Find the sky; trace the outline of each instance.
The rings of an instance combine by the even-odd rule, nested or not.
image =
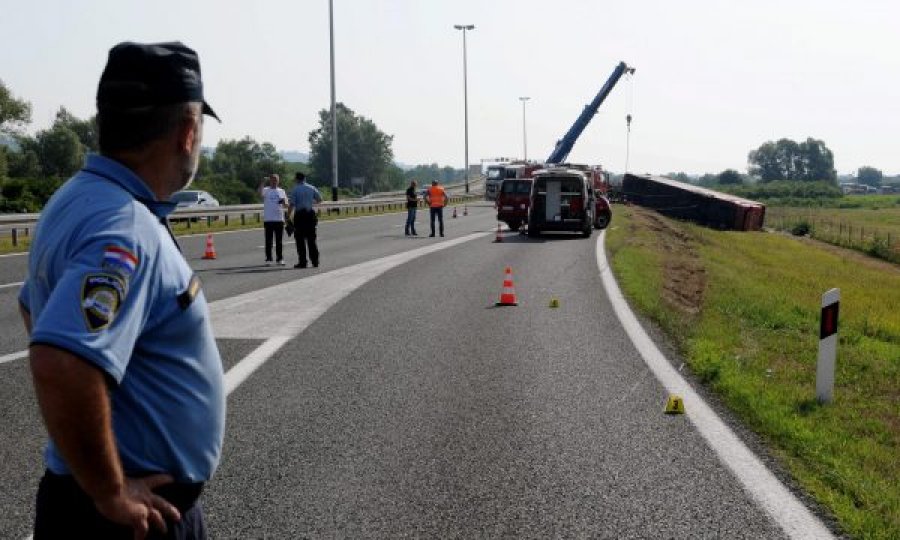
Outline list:
[[[573,149],[568,161],[601,165],[612,171],[706,174],[730,168],[745,172],[748,153],[768,140],[819,138],[833,151],[839,175],[872,165],[890,176],[900,173],[900,31],[900,3],[887,0],[756,0],[752,2],[645,0],[333,0],[336,99],[392,136],[395,161],[409,165],[434,163],[461,168],[465,160],[464,93],[468,96],[468,152],[471,165],[502,156],[543,160],[622,60],[637,70],[615,87]],[[83,119],[95,113],[95,91],[109,48],[121,41],[182,41],[200,54],[206,97],[223,122],[207,121],[203,145],[248,136],[286,150],[308,152],[308,133],[317,128],[319,111],[330,108],[329,0],[153,0],[0,0],[0,78],[15,96],[33,104],[31,132],[47,128],[61,105]],[[463,35],[453,24],[475,24],[466,34],[467,93],[463,84]],[[633,115],[630,137],[624,118]]]

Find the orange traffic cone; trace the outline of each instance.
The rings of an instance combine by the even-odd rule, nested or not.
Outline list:
[[[453,210],[452,218],[457,218],[457,209],[455,206]]]
[[[499,301],[495,304],[498,306],[517,306],[517,298],[514,290],[511,267],[506,267],[505,272],[505,278],[503,284],[503,289]]]
[[[503,241],[502,239],[501,230],[501,225],[498,223],[497,227],[497,231],[495,241],[499,243]]]
[[[467,206],[464,206],[463,216],[467,216],[468,214],[467,210]]]
[[[217,257],[215,249],[213,243],[213,234],[209,233],[206,240],[206,247],[205,252],[202,258],[205,259],[216,259]]]

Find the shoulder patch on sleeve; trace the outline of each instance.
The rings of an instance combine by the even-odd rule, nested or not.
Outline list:
[[[131,251],[121,246],[115,245],[107,245],[104,250],[102,266],[105,269],[120,274],[126,279],[130,277],[137,268],[139,261],[138,257]]]
[[[120,275],[105,273],[95,273],[86,275],[83,282],[80,299],[82,312],[89,331],[96,332],[105,328],[113,321],[121,305],[126,293],[126,284]]]

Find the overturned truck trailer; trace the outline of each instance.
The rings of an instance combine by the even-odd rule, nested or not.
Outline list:
[[[625,174],[622,186],[622,194],[626,200],[638,205],[656,210],[665,215],[675,218],[688,220],[719,229],[754,231],[762,229],[765,213],[765,204],[658,176]]]

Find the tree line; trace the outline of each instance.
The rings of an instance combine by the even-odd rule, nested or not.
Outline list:
[[[0,213],[17,212],[38,212],[57,188],[82,166],[86,153],[99,151],[96,117],[79,119],[64,107],[60,107],[51,126],[32,135],[24,134],[24,128],[31,123],[31,104],[13,95],[0,80]],[[262,178],[274,173],[291,179],[298,170],[304,172],[312,184],[324,189],[332,187],[331,147],[333,140],[330,110],[319,111],[319,126],[308,134],[310,153],[309,163],[286,162],[277,148],[269,142],[259,142],[248,136],[241,139],[219,141],[214,149],[202,152],[193,188],[209,191],[223,204],[246,204],[258,202],[257,189]],[[464,170],[430,164],[404,169],[395,164],[392,147],[393,137],[382,132],[372,120],[357,114],[341,102],[336,107],[338,128],[339,190],[344,196],[380,191],[402,190],[413,178],[424,184],[436,180],[445,183],[460,181],[464,175]]]

